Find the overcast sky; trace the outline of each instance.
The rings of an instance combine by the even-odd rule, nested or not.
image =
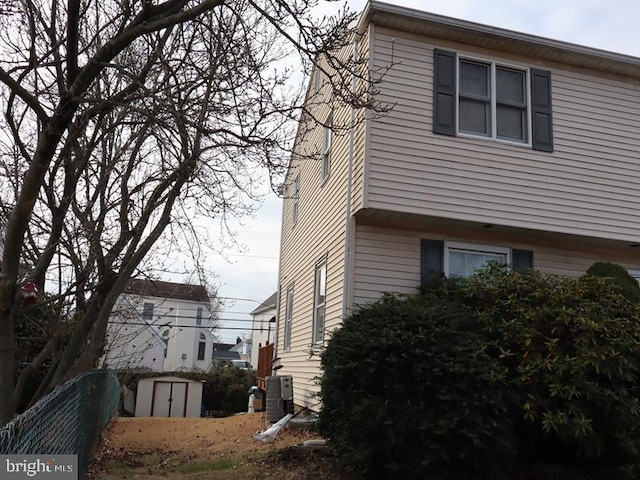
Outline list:
[[[534,1],[526,0],[421,0],[398,0],[386,2],[439,14],[587,46],[636,56],[640,56],[640,3],[636,0],[538,0]],[[238,241],[246,246],[244,251],[230,250],[226,254],[229,262],[220,256],[211,256],[207,266],[216,272],[220,297],[227,297],[227,306],[222,313],[224,321],[223,328],[220,332],[223,341],[233,341],[237,336],[250,335],[249,312],[277,289],[278,263],[282,201],[272,194],[265,199],[255,218],[247,218],[235,228]],[[346,2],[352,10],[360,12],[364,7],[366,0],[353,0]],[[240,319],[233,323],[228,319]],[[242,298],[249,301],[232,300]]]

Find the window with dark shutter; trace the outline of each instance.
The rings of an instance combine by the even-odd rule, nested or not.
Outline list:
[[[519,67],[489,61],[470,58],[459,58],[455,52],[434,49],[433,115],[433,133],[452,136],[457,135],[479,136],[509,142],[529,144],[536,150],[553,152],[551,101],[551,76],[549,71]]]
[[[551,76],[550,72],[536,69],[531,69],[531,85],[532,107],[532,149],[550,152],[554,151],[553,150],[552,117],[551,110]]]
[[[456,53],[436,49],[434,52],[434,97],[433,106],[434,110],[433,127],[433,132],[445,135],[454,136],[456,132]]]
[[[522,273],[529,269],[533,268],[533,251],[528,250],[524,250],[512,249],[512,267],[514,271]]]
[[[421,286],[429,286],[441,278],[444,271],[444,263],[443,259],[444,249],[444,242],[437,240],[429,240],[423,239],[421,242]]]

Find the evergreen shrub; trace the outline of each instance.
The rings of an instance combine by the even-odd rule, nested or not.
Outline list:
[[[256,371],[240,369],[232,366],[227,366],[215,364],[207,371],[207,375],[203,390],[203,403],[205,410],[213,412],[215,416],[228,416],[237,413],[247,411],[248,401],[249,395],[248,391],[251,386],[257,385]]]
[[[609,279],[588,275],[577,278],[544,275],[532,270],[524,274],[511,272],[508,268],[494,265],[467,279],[452,280],[440,287],[439,298],[462,303],[478,312],[484,325],[482,334],[487,352],[505,368],[514,403],[511,416],[515,423],[519,455],[538,462],[580,463],[590,460],[595,464],[613,466],[636,465],[640,463],[640,336],[638,304],[631,301]]]
[[[632,301],[638,303],[640,302],[640,285],[636,279],[630,275],[627,269],[617,264],[606,262],[596,262],[587,270],[586,274],[598,277],[608,278],[619,288],[621,293],[627,298]]]
[[[322,406],[318,429],[329,440],[340,459],[365,473],[368,478],[391,479],[498,479],[506,477],[513,458],[510,423],[508,419],[502,367],[485,353],[479,334],[481,324],[472,312],[462,306],[417,296],[386,295],[378,301],[361,307],[346,319],[341,328],[334,333],[321,355],[323,374],[320,381]]]

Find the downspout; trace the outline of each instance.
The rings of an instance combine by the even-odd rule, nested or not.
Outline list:
[[[280,324],[280,299],[282,287],[281,280],[282,263],[284,230],[285,206],[284,195],[283,195],[281,215],[282,220],[280,244],[278,266],[277,280],[276,309],[276,321],[274,325],[275,328],[273,344],[274,342],[274,351],[272,360],[278,357],[279,330]],[[270,327],[269,322],[266,328]],[[271,369],[270,373],[274,373]]]
[[[345,202],[345,237],[343,276],[342,307],[341,315],[343,322],[347,315],[350,272],[351,246],[351,229],[352,225],[351,212],[352,179],[355,135],[355,106],[351,105],[350,123],[347,178],[347,188]],[[360,33],[356,32],[353,42],[353,50],[352,57],[354,65],[353,65],[351,92],[355,97],[357,85],[355,68],[357,67],[358,52]]]

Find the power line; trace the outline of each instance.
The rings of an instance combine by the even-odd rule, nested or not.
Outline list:
[[[152,324],[148,323],[128,322],[109,321],[108,323],[120,325],[132,325],[142,327],[156,327],[161,328],[165,327],[172,328],[196,328],[206,330],[210,328],[214,330],[232,330],[255,331],[263,331],[272,327],[262,328],[253,328],[235,327],[231,327],[217,326],[213,327],[197,325],[188,325]],[[275,326],[275,322],[268,322],[274,324]]]
[[[133,323],[136,324],[144,325],[165,326],[176,326],[173,322],[173,320],[178,319],[185,319],[194,320],[195,318],[191,316],[169,316],[159,315],[157,316],[163,320],[167,321],[161,324],[151,323],[147,323],[143,320],[138,323]],[[209,317],[207,318],[202,318],[202,323],[213,322],[233,322],[248,323],[252,323],[255,321],[253,319],[231,318],[219,318]],[[260,321],[256,321],[256,323],[269,323],[268,320],[262,320]],[[109,323],[124,323],[120,321],[115,320],[113,321],[109,321]],[[178,325],[181,326],[188,326],[186,325]]]

